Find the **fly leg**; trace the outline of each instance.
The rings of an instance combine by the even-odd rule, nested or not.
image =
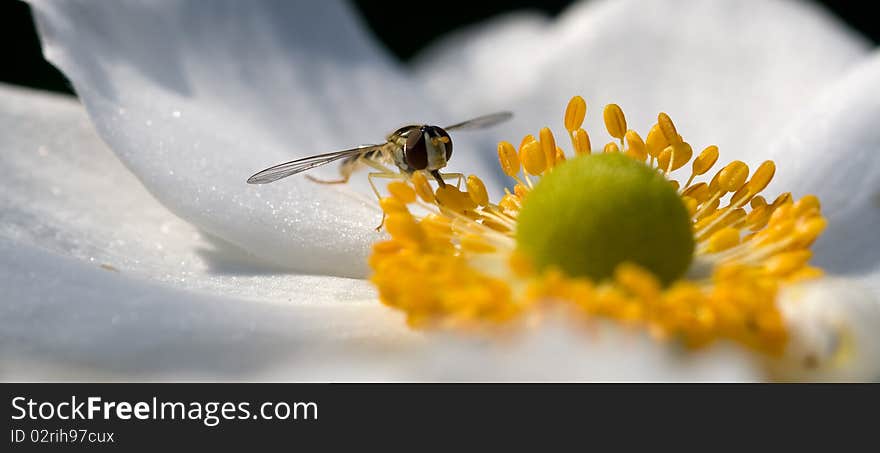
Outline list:
[[[457,179],[456,188],[460,190],[462,181],[464,180],[464,175],[461,173],[440,173],[439,170],[433,170],[427,173],[431,175],[441,188],[446,186],[445,179]]]
[[[374,182],[374,178],[391,179],[403,179],[406,177],[400,173],[390,172],[374,172],[368,174],[368,180],[372,189],[378,200],[381,200],[381,195],[376,187]],[[379,232],[383,226],[386,216],[385,212],[383,211],[381,220],[379,225],[375,229]]]
[[[389,179],[396,179],[401,180],[407,177],[403,174],[392,170],[378,162],[372,159],[364,158],[360,161],[378,171],[368,173],[368,181],[378,201],[382,198],[374,182],[374,178]],[[386,216],[384,210],[380,224],[376,227],[376,231],[380,231],[384,224]]]
[[[341,163],[339,170],[341,175],[340,179],[330,180],[323,180],[312,176],[308,174],[305,175],[306,178],[313,182],[321,184],[343,184],[348,182],[352,174],[361,164],[360,159],[361,156],[352,156],[344,159]]]
[[[457,178],[457,181],[456,188],[459,189],[461,188],[461,184],[464,179],[464,175],[461,173],[440,173],[441,177],[444,179],[448,179]]]
[[[343,175],[340,179],[330,180],[325,180],[319,179],[307,174],[305,177],[311,181],[320,184],[325,184],[329,185],[336,184],[343,184],[347,183],[350,178],[350,175]]]

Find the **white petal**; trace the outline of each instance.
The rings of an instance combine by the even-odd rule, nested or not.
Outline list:
[[[366,282],[352,281],[341,303],[304,305],[291,293],[292,302],[255,302],[240,298],[202,295],[174,290],[92,265],[0,239],[0,285],[4,290],[0,311],[0,374],[6,379],[53,379],[121,377],[181,379],[187,377],[218,379],[243,378],[257,375],[280,364],[335,359],[339,366],[348,355],[376,351],[393,352],[418,343],[419,336],[407,330],[397,315],[386,310],[373,300]],[[311,281],[302,281],[301,294],[310,292],[314,285],[335,285],[333,278],[324,277]]]
[[[821,279],[815,281],[786,288],[780,296],[780,307],[789,327],[790,339],[785,356],[780,360],[767,363],[771,373],[776,379],[814,381],[871,381],[880,379],[880,305],[876,295],[849,279]]]
[[[866,54],[869,44],[816,7],[805,3],[770,0],[725,0],[709,2],[698,0],[633,1],[582,1],[551,22],[533,15],[516,14],[460,33],[424,53],[416,70],[435,92],[446,93],[449,104],[459,110],[471,110],[476,103],[512,107],[518,115],[508,131],[517,143],[522,135],[548,125],[562,133],[562,112],[570,96],[581,94],[589,105],[586,127],[596,148],[610,140],[603,126],[601,110],[606,103],[618,103],[627,114],[628,125],[641,133],[647,132],[661,110],[669,113],[683,136],[698,148],[717,143],[725,160],[761,155],[768,140],[777,136],[792,114],[808,104],[812,96]]]
[[[322,381],[359,380],[627,380],[631,381],[754,380],[761,376],[749,357],[740,351],[721,350],[691,355],[651,341],[644,336],[609,326],[590,336],[565,324],[542,324],[538,330],[503,341],[440,335],[424,336],[406,329],[399,315],[370,300],[305,307],[286,303],[261,303],[220,296],[207,296],[172,290],[0,239],[0,284],[7,289],[0,307],[0,374],[6,379],[30,380],[103,379],[317,380]]]
[[[821,93],[812,105],[790,126],[770,157],[776,159],[779,169],[777,177],[768,189],[772,193],[791,190],[796,197],[808,194],[817,194],[822,204],[822,210],[829,223],[827,229],[814,246],[815,255],[814,262],[832,273],[867,277],[874,280],[873,286],[880,290],[880,244],[877,239],[877,229],[880,224],[880,161],[877,157],[880,150],[880,92],[876,89],[880,83],[880,52],[875,52],[872,57],[854,69],[840,81]]]
[[[442,116],[365,33],[362,25],[340,1],[300,2],[268,1],[243,4],[231,0],[204,5],[181,1],[146,2],[126,1],[112,3],[88,1],[52,2],[32,1],[46,56],[67,74],[85,104],[101,136],[156,197],[172,211],[206,231],[293,270],[348,276],[364,276],[369,244],[379,236],[373,231],[381,216],[364,180],[354,192],[351,188],[322,186],[297,177],[263,187],[248,186],[244,181],[256,171],[287,160],[384,140],[384,134],[405,122]]]
[[[595,325],[588,331],[565,320],[546,318],[535,328],[511,336],[494,338],[490,340],[455,333],[451,335],[433,334],[426,335],[427,342],[402,360],[399,356],[387,354],[383,356],[377,354],[348,361],[343,366],[326,361],[295,367],[283,364],[259,377],[270,380],[288,379],[291,374],[306,368],[309,375],[316,376],[334,375],[334,380],[382,379],[382,371],[394,370],[395,375],[384,375],[386,379],[401,380],[504,382],[513,381],[589,381],[593,382],[624,381],[628,382],[755,381],[763,379],[764,371],[748,352],[728,345],[697,352],[680,349],[668,344],[660,344],[640,332],[623,329],[618,324],[606,323]]]
[[[400,316],[377,303],[374,290],[367,281],[343,278],[294,275],[271,268],[222,240],[211,238],[171,213],[149,195],[95,134],[81,106],[72,99],[0,86],[0,183],[0,289],[0,374],[5,379],[59,379],[77,377],[163,377],[171,379],[192,376],[215,379],[252,376],[279,364],[327,358],[342,349],[353,355],[366,350],[386,351],[404,348],[421,337],[407,329]]]
[[[231,244],[205,233],[176,217],[154,199],[101,141],[94,132],[81,106],[73,100],[0,86],[0,167],[4,176],[0,181],[0,238],[88,261],[93,267],[104,266],[128,274],[181,288],[255,299],[312,304],[372,297],[373,293],[363,283],[343,278],[327,279],[304,276],[292,276],[259,260]]]
[[[332,381],[358,380],[433,381],[491,380],[684,381],[754,381],[762,374],[744,351],[717,349],[699,354],[689,354],[608,325],[597,335],[585,335],[584,331],[543,323],[538,330],[502,341],[435,335],[427,336],[407,330],[399,316],[371,300],[306,307],[282,303],[257,303],[235,298],[201,295],[171,290],[30,248],[12,245],[0,239],[0,252],[5,259],[0,262],[0,284],[7,289],[0,313],[0,377],[19,380],[118,379],[303,380]]]

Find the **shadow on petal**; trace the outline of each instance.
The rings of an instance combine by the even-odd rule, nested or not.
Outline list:
[[[815,246],[815,262],[831,273],[850,275],[870,275],[876,280],[880,271],[880,244],[877,240],[877,227],[880,223],[880,162],[877,158],[877,151],[880,147],[880,130],[876,127],[880,114],[880,99],[876,87],[880,81],[880,52],[875,52],[872,56],[818,95],[814,101],[784,133],[771,156],[784,169],[773,183],[771,190],[786,187],[797,195],[814,194],[818,196],[830,225]]]
[[[233,276],[238,275],[256,276],[265,275],[282,275],[291,273],[290,269],[268,263],[256,256],[222,239],[207,233],[203,232],[203,237],[210,247],[197,248],[196,253],[203,258],[208,267],[207,272],[217,275]]]

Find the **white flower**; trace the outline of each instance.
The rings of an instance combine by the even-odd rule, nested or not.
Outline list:
[[[865,41],[811,5],[778,1],[596,1],[579,3],[554,20],[516,13],[452,35],[407,68],[389,58],[347,6],[338,2],[214,2],[208,7],[187,2],[32,1],[46,56],[69,76],[92,121],[70,100],[7,87],[0,88],[0,168],[3,172],[0,220],[0,372],[7,378],[67,378],[76,377],[256,379],[533,379],[744,380],[782,378],[874,379],[879,375],[877,350],[858,346],[877,341],[880,256],[875,230],[880,221],[880,130],[875,126],[880,116],[880,58]],[[366,258],[379,214],[363,177],[345,187],[326,188],[297,177],[259,188],[243,183],[254,171],[289,159],[379,140],[386,131],[413,120],[444,124],[504,108],[517,112],[513,122],[491,131],[458,136],[451,168],[486,175],[495,167],[494,142],[557,122],[559,105],[578,93],[595,106],[615,102],[627,108],[629,121],[644,130],[658,110],[670,112],[695,143],[718,143],[725,158],[753,164],[772,157],[781,167],[769,191],[818,194],[830,226],[816,247],[815,263],[845,280],[848,291],[805,290],[811,307],[823,306],[821,318],[791,316],[792,327],[823,366],[817,375],[798,360],[764,366],[741,352],[719,349],[689,356],[610,327],[598,340],[570,336],[565,329],[539,332],[515,345],[427,335],[406,329],[399,315],[378,304],[366,276]],[[821,324],[858,331],[852,365],[831,366],[813,332]],[[501,177],[489,182],[491,191],[500,191]],[[587,115],[596,130],[599,114]]]

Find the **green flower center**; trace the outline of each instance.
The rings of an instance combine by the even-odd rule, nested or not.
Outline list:
[[[634,263],[654,273],[661,282],[668,283],[683,275],[691,263],[694,245],[690,216],[678,193],[665,177],[650,167],[623,155],[610,153],[575,157],[561,164],[545,175],[525,199],[518,217],[516,240],[518,248],[530,257],[539,270],[555,267],[572,276],[585,276],[597,281],[610,278],[618,265],[625,262]]]

